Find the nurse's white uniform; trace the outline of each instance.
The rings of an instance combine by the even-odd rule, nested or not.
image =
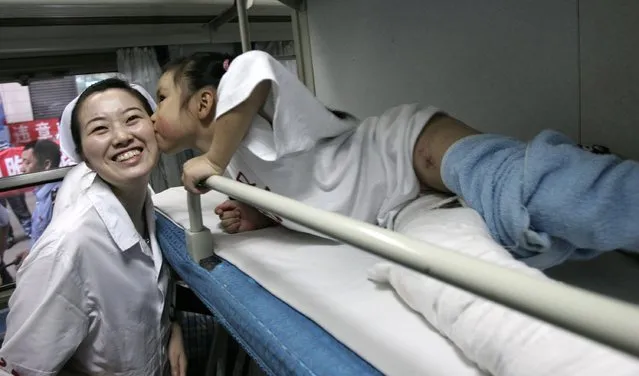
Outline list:
[[[263,110],[272,120],[272,124],[257,115],[247,135],[234,155],[226,171],[232,178],[297,200],[318,208],[343,214],[353,218],[391,228],[397,212],[407,203],[419,195],[420,187],[412,166],[413,149],[420,132],[438,109],[416,105],[404,105],[390,109],[379,117],[371,117],[360,123],[355,120],[342,120],[335,116],[288,70],[269,54],[259,51],[252,51],[241,55],[232,61],[217,90],[218,100],[216,111],[216,119],[241,104],[260,82],[271,81],[272,91]],[[275,218],[287,227],[307,232],[314,232],[291,222]]]
[[[76,187],[75,203],[56,215],[42,236],[28,254],[17,275],[17,287],[10,300],[5,341],[0,351],[0,374],[36,375],[56,375],[64,366],[64,371],[71,374],[161,375],[167,370],[167,349],[170,332],[170,325],[166,303],[169,274],[156,241],[153,205],[149,194],[145,205],[146,217],[149,228],[150,244],[140,237],[126,211],[107,185],[98,177],[90,174],[93,178],[81,179],[83,185]]]

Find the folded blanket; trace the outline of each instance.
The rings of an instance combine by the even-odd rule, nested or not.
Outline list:
[[[406,268],[389,262],[383,262],[374,266],[369,273],[369,277],[376,282],[390,284],[405,303],[420,314],[432,325],[461,349],[465,356],[489,373],[499,376],[546,376],[586,376],[591,375],[622,376],[639,375],[639,360],[551,325]],[[432,206],[432,197],[416,201],[404,209],[396,221],[396,231],[422,240],[494,263],[539,278],[547,278],[543,273],[516,260],[502,247],[492,239],[484,222],[474,210],[465,208],[427,210]]]
[[[545,269],[571,259],[589,259],[607,251],[618,249],[639,251],[639,236],[636,225],[639,220],[639,162],[621,159],[612,155],[597,155],[581,149],[565,136],[553,131],[543,131],[528,143],[498,135],[485,134],[468,137],[456,142],[445,154],[441,168],[442,178],[447,187],[464,199],[467,204],[482,215],[493,237],[529,266]]]

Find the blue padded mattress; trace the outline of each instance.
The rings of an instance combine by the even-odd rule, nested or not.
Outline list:
[[[382,374],[312,321],[267,291],[251,278],[230,263],[222,260],[210,271],[203,268],[193,261],[187,252],[184,231],[182,227],[158,211],[156,220],[158,240],[165,258],[176,272],[213,314],[216,320],[224,327],[268,375],[380,375]]]

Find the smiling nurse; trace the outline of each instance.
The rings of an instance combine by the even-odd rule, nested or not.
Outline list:
[[[108,79],[93,85],[80,95],[71,116],[70,130],[77,153],[92,173],[79,181],[76,200],[54,218],[26,258],[17,275],[17,287],[10,300],[6,339],[0,351],[0,374],[39,375],[57,374],[62,370],[85,375],[169,375],[169,362],[174,375],[185,375],[186,363],[180,326],[171,323],[166,303],[169,275],[155,237],[153,207],[147,187],[151,171],[157,162],[159,153],[150,117],[152,107],[145,97],[125,82],[117,79]]]

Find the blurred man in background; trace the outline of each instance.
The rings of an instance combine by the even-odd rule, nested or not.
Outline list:
[[[61,157],[60,148],[54,141],[43,139],[25,145],[22,156],[22,167],[23,173],[27,174],[45,171],[58,168],[60,163]],[[45,230],[51,220],[56,197],[61,182],[54,182],[35,187],[34,192],[36,200],[36,205],[31,218],[31,247],[36,242]],[[29,251],[24,250],[18,255],[16,259],[20,263]]]

